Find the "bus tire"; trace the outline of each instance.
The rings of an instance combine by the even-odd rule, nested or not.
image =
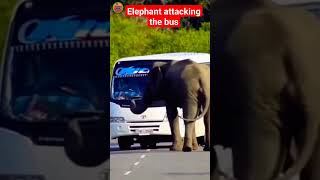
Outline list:
[[[204,136],[199,136],[201,137],[197,137],[198,144],[201,146],[204,146],[205,144]]]
[[[152,149],[156,149],[157,145],[157,143],[155,142],[150,142],[149,146],[151,150]]]
[[[156,142],[152,142],[144,140],[140,142],[140,145],[141,149],[150,149],[148,148],[152,149],[155,149],[156,147],[157,142],[156,144]]]
[[[118,139],[118,143],[120,150],[130,150],[131,148],[131,140],[132,142],[131,138],[127,137],[119,137]]]
[[[141,149],[147,149],[148,147],[148,143],[144,141],[139,143],[141,144],[140,145]]]

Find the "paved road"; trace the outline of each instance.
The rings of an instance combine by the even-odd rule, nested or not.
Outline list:
[[[140,148],[140,146],[136,143],[130,151],[120,151],[116,141],[112,140],[110,146],[111,150],[110,155],[111,153],[111,169],[110,180],[124,180],[128,179],[133,180],[203,180],[209,180],[210,166],[210,153],[201,150],[189,153],[179,152],[173,152],[169,151],[170,143],[163,143],[159,144],[157,149],[149,149],[145,150]],[[220,146],[214,147],[217,151],[220,168],[225,172],[232,176],[232,157],[230,149],[224,149]],[[299,180],[295,178],[291,180]]]
[[[202,151],[202,147],[199,151],[189,153],[179,152],[173,152],[169,151],[170,143],[163,143],[159,144],[157,149],[149,149],[145,150],[141,149],[138,144],[134,145],[132,150],[128,151],[120,151],[115,140],[110,144],[111,152],[111,169],[110,180],[123,180],[127,179],[134,180],[140,180],[144,179],[153,180],[209,180],[210,170],[210,153]],[[231,163],[224,160],[222,165],[225,170],[231,173]],[[226,160],[231,154],[227,151],[222,151],[218,146],[218,153],[224,155]]]

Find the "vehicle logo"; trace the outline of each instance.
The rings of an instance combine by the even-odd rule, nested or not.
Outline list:
[[[46,19],[48,20],[33,19],[26,22],[20,27],[18,34],[18,39],[21,43],[28,44],[43,42],[54,41],[64,41],[81,39],[90,37],[92,38],[105,37],[109,37],[110,26],[110,22],[100,22],[96,20],[92,19],[80,20],[78,15],[73,15],[57,19]]]
[[[142,115],[141,117],[142,119],[146,119],[146,115]]]
[[[123,11],[124,7],[122,3],[120,2],[115,2],[113,5],[113,11],[116,13],[121,13]]]
[[[121,67],[116,70],[115,73],[118,76],[130,75],[139,74],[147,74],[151,71],[147,68],[132,67],[134,66],[130,67]]]

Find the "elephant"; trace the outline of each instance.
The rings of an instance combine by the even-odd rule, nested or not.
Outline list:
[[[211,16],[212,20],[211,33],[211,53],[213,57],[213,85],[211,94],[213,106],[213,143],[232,148],[234,176],[239,180],[285,180],[299,174],[303,180],[320,180],[320,140],[319,136],[320,108],[320,82],[318,78],[320,63],[320,23],[316,16],[304,10],[297,8],[281,6],[266,0],[217,0],[211,2]],[[292,141],[296,148],[295,157],[290,154]]]
[[[206,65],[197,63],[189,59],[184,60],[167,62],[155,62],[149,74],[150,81],[148,83],[141,99],[133,99],[130,108],[133,113],[137,114],[141,114],[150,106],[153,101],[160,100],[164,100],[166,104],[167,117],[169,122],[173,141],[170,151],[182,151],[187,152],[198,149],[198,145],[195,133],[195,121],[203,117],[205,128],[205,145],[204,150],[209,152],[210,148],[210,79],[210,68]],[[185,127],[185,135],[184,140],[181,138],[179,126],[179,118],[177,109],[179,106],[183,111],[183,116]]]

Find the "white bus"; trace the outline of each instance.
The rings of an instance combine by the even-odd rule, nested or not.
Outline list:
[[[139,115],[133,114],[130,110],[129,105],[131,98],[140,96],[144,89],[148,80],[148,73],[153,64],[158,61],[163,61],[168,62],[174,60],[179,60],[190,59],[198,63],[202,63],[210,65],[210,54],[206,53],[200,53],[181,52],[177,53],[168,53],[151,55],[130,57],[119,59],[114,65],[111,83],[110,118],[111,138],[116,139],[117,137],[120,149],[130,149],[134,143],[140,143],[142,148],[155,148],[158,142],[171,142],[171,135],[169,123],[166,117],[166,109],[163,101],[159,101],[154,103],[143,113]],[[198,137],[199,143],[203,143],[203,138],[205,133],[203,120],[201,119],[196,122],[196,136]],[[180,119],[180,131],[182,136],[184,137],[184,123],[182,119]],[[179,115],[182,116],[182,110],[178,108]]]
[[[89,2],[78,0],[61,1],[51,0],[27,0],[19,2],[13,13],[8,31],[8,35],[4,50],[0,73],[0,180],[7,180],[98,180],[109,180],[108,123],[105,111],[107,92],[106,73],[109,55],[109,24],[107,3],[95,0]]]

